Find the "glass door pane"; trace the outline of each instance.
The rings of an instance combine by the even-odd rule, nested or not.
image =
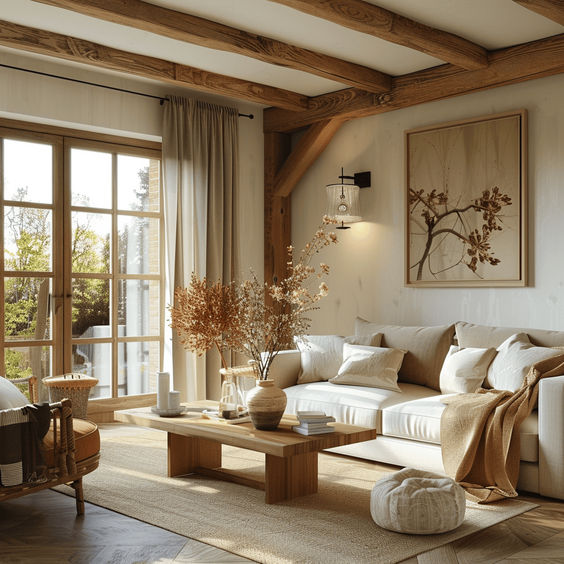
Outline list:
[[[62,319],[51,310],[51,297],[60,290],[60,282],[56,280],[56,273],[60,267],[61,255],[53,245],[57,212],[54,205],[54,190],[57,186],[54,166],[61,147],[60,141],[51,136],[45,136],[45,141],[40,142],[29,139],[27,134],[22,133],[20,138],[13,138],[0,129],[0,175],[2,191],[1,205],[3,217],[0,227],[2,233],[0,255],[2,282],[0,287],[1,301],[0,361],[2,365],[0,373],[8,378],[34,377],[37,381],[38,398],[31,399],[48,400],[48,395],[41,384],[41,380],[59,370],[54,364],[56,339]]]
[[[122,153],[116,145],[105,151],[106,144],[75,143],[69,140],[67,145],[70,158],[70,211],[72,236],[69,241],[71,258],[72,330],[68,335],[72,343],[72,370],[97,377],[99,381],[91,396],[102,398],[144,394],[156,391],[154,375],[161,365],[162,344],[162,290],[161,263],[163,259],[160,175],[160,161],[154,158]]]
[[[53,150],[51,145],[20,140],[5,138],[3,142],[3,162],[4,198],[7,200],[24,201],[48,204],[53,203]]]

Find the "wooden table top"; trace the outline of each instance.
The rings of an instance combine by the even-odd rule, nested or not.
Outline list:
[[[162,417],[152,412],[150,407],[115,411],[115,419],[121,422],[143,426],[185,436],[191,436],[216,441],[220,443],[282,457],[286,457],[364,441],[376,438],[376,429],[337,423],[329,424],[335,428],[335,432],[326,434],[305,436],[292,431],[292,426],[299,423],[294,415],[284,415],[278,428],[274,431],[266,431],[256,430],[251,423],[229,424],[222,421],[202,418],[201,413],[190,412],[174,417]],[[192,406],[217,408],[217,402],[206,401],[183,404],[188,407]]]

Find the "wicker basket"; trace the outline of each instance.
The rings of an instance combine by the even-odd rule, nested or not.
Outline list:
[[[50,402],[58,402],[65,398],[71,399],[72,407],[73,417],[82,419],[86,419],[87,413],[87,404],[90,391],[98,382],[98,379],[84,374],[76,373],[71,373],[60,376],[45,377],[42,381],[49,389]]]

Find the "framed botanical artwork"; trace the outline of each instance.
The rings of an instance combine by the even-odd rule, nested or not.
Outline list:
[[[406,212],[406,286],[526,286],[526,110],[511,112],[407,131],[405,135],[406,147]]]

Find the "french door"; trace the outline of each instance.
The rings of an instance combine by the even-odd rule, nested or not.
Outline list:
[[[3,221],[1,227],[1,266],[0,371],[9,379],[33,374],[39,380],[49,375],[77,372],[94,376],[99,382],[90,396],[96,398],[112,398],[150,393],[156,390],[155,373],[162,365],[164,296],[163,289],[164,254],[160,178],[160,151],[150,148],[0,127],[0,193]]]

